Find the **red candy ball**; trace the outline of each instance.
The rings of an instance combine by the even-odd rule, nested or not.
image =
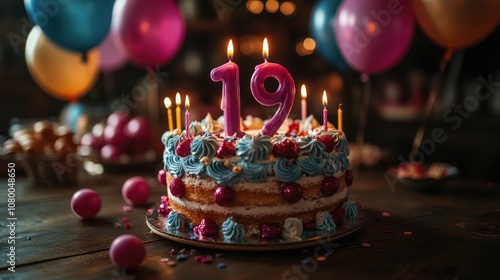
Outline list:
[[[303,193],[303,189],[302,188],[299,184],[295,183],[291,183],[285,185],[282,190],[282,195],[286,202],[290,203],[294,203],[298,201],[302,198]]]
[[[87,189],[82,189],[76,192],[73,196],[71,200],[71,207],[72,211],[78,218],[83,219],[89,219],[95,217],[99,211],[101,207],[101,200],[98,194],[93,190],[86,188]]]
[[[262,224],[260,228],[261,230],[261,238],[264,239],[275,239],[280,238],[283,231],[283,227],[279,224]]]
[[[345,181],[347,185],[348,186],[352,185],[353,181],[353,175],[352,171],[348,170],[346,170],[345,173]]]
[[[326,148],[326,152],[330,153],[331,152],[333,151],[337,143],[337,139],[335,138],[331,135],[323,135],[318,138],[318,141],[324,144]]]
[[[176,178],[170,183],[169,188],[169,190],[172,195],[176,197],[180,197],[184,196],[185,192],[185,186],[184,182],[180,179]]]
[[[333,216],[334,221],[336,225],[339,225],[345,222],[346,216],[346,212],[345,208],[341,207],[337,207],[339,208],[335,209],[332,216]]]
[[[142,204],[147,202],[149,198],[151,192],[149,183],[143,178],[139,176],[128,178],[123,185],[122,190],[122,195],[124,199],[128,204],[133,205],[137,205]]]
[[[234,192],[231,187],[223,186],[219,186],[214,193],[214,200],[218,205],[222,206],[226,206],[230,204],[234,199]]]
[[[175,151],[177,156],[182,157],[183,157],[187,156],[191,154],[191,150],[190,146],[193,138],[188,138],[180,142]]]
[[[138,267],[145,257],[146,251],[142,241],[138,238],[133,235],[128,234],[124,234],[114,239],[110,247],[109,254],[111,261],[117,266],[121,268],[130,269]]]
[[[120,158],[122,154],[122,150],[113,144],[107,144],[103,146],[100,151],[101,157],[104,161],[113,162],[119,162]]]
[[[166,171],[162,169],[160,170],[159,170],[157,175],[158,181],[161,185],[161,186],[166,187],[167,184],[166,179]]]
[[[330,196],[336,193],[338,190],[340,186],[340,183],[338,179],[334,176],[330,176],[325,178],[322,184],[321,191],[324,197],[325,196]]]

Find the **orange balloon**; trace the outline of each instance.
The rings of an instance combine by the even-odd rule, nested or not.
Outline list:
[[[88,93],[95,83],[99,72],[99,54],[97,49],[90,50],[87,54],[87,60],[83,61],[81,53],[71,52],[61,48],[52,42],[43,32],[39,26],[35,26],[30,32],[27,39],[25,50],[25,58],[28,69],[34,81],[47,93],[56,98],[66,101],[74,101]]]
[[[496,27],[500,20],[500,0],[413,0],[413,9],[418,22],[421,27],[428,37],[443,47],[455,49],[469,47],[479,42],[490,34]]]

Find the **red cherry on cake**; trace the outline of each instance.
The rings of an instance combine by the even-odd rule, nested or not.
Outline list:
[[[222,141],[218,148],[216,152],[217,156],[218,157],[222,159],[224,158],[228,158],[234,156],[236,153],[236,148],[233,142],[226,141]]]
[[[353,181],[353,175],[352,171],[348,170],[346,170],[345,173],[345,181],[347,185],[348,186],[352,185]]]
[[[318,139],[317,140],[322,143],[326,146],[326,152],[330,153],[331,152],[333,151],[337,142],[336,138],[331,135],[325,135],[318,137]]]
[[[275,157],[280,157],[284,158],[291,159],[295,158],[297,155],[297,145],[295,141],[289,139],[285,139],[285,140],[281,142],[274,145],[273,149],[273,153]]]
[[[330,196],[336,193],[338,190],[340,186],[340,183],[338,179],[334,176],[328,176],[330,177],[326,177],[323,181],[321,189],[321,194],[322,192],[323,196]]]
[[[303,189],[302,188],[299,184],[295,183],[291,183],[285,185],[282,190],[282,195],[285,201],[289,203],[294,203],[298,201],[302,198],[303,193]]]
[[[346,212],[345,208],[341,207],[339,207],[335,209],[332,216],[333,216],[334,221],[336,225],[339,225],[345,222],[346,216]]]
[[[190,146],[193,139],[191,136],[190,138],[188,138],[179,143],[179,144],[176,148],[176,153],[179,157],[183,157],[187,156],[191,154],[191,150]]]
[[[204,218],[199,225],[194,227],[193,230],[194,233],[199,236],[209,236],[214,235],[218,233],[218,227],[216,223],[212,220],[207,218]]]
[[[260,228],[261,232],[261,238],[264,239],[275,239],[280,238],[283,231],[283,227],[279,224],[275,223],[276,224],[262,224]]]
[[[159,169],[157,176],[158,182],[159,182],[161,186],[166,187],[167,184],[166,179],[166,171],[162,169],[160,171]]]
[[[185,192],[185,186],[184,182],[180,179],[176,178],[170,183],[169,188],[169,190],[172,195],[176,197],[180,197],[184,196]]]
[[[287,135],[291,135],[294,131],[297,135],[298,134],[300,129],[300,125],[298,121],[295,121],[291,123],[288,128]]]
[[[226,206],[230,204],[234,199],[234,192],[231,187],[224,186],[220,186],[215,190],[214,195],[214,200],[218,205],[222,206]]]

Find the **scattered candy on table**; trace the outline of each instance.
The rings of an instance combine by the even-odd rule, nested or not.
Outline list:
[[[123,234],[114,239],[110,247],[109,251],[109,255],[112,262],[118,267],[127,269],[134,268],[138,267],[145,257],[146,255],[146,251],[143,243],[140,239],[133,235],[129,234]]]
[[[76,192],[72,197],[70,205],[73,212],[78,218],[83,219],[89,219],[95,217],[100,210],[101,206],[101,200],[98,194],[94,190],[86,188],[87,189],[82,189]]]

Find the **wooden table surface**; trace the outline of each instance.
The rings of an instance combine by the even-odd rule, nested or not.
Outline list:
[[[7,260],[10,249],[7,238],[10,233],[7,209],[7,177],[0,178],[2,182],[0,209],[0,253],[1,279],[227,279],[449,279],[500,279],[500,186],[485,182],[469,182],[457,179],[446,182],[438,192],[428,193],[398,185],[393,189],[389,187],[382,171],[355,171],[355,182],[350,190],[367,215],[365,225],[355,233],[327,244],[317,244],[308,248],[269,252],[241,252],[206,249],[185,245],[168,240],[151,233],[145,222],[146,211],[166,191],[156,182],[156,172],[154,168],[149,171],[94,176],[82,175],[77,185],[48,187],[35,184],[20,175],[16,179],[15,273],[9,272]],[[148,255],[138,269],[130,270],[117,269],[111,262],[108,254],[109,247],[114,238],[125,233],[133,234],[143,240]],[[153,191],[147,206],[134,208],[128,214],[121,209],[125,204],[121,195],[121,186],[126,179],[137,174],[151,179]],[[74,192],[83,187],[93,188],[101,195],[102,208],[96,219],[85,221],[78,220],[70,210],[70,199]],[[191,257],[171,268],[161,258],[176,258],[170,255],[171,249],[180,250],[185,249],[188,255],[193,248],[197,255],[213,255],[213,264],[203,264]],[[330,258],[316,260],[317,253],[321,256],[335,246]],[[131,228],[127,229],[119,225],[123,217],[128,217]],[[218,268],[217,263],[226,263],[226,268]]]

